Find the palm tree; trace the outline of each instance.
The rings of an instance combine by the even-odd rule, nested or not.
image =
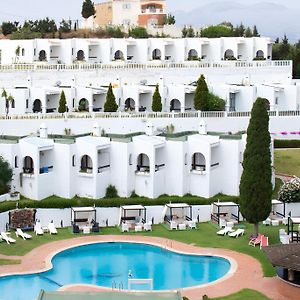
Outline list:
[[[14,100],[13,96],[11,95],[8,96],[8,95],[5,89],[3,89],[1,96],[2,97],[5,99],[6,117],[7,116],[9,112],[9,108],[10,102],[11,104]]]

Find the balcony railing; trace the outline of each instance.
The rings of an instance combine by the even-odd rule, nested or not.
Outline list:
[[[89,71],[100,70],[133,69],[137,70],[150,69],[188,69],[192,68],[201,69],[216,69],[239,68],[267,68],[292,67],[292,61],[288,60],[272,61],[221,61],[217,62],[199,61],[187,61],[178,63],[174,62],[155,60],[156,61],[149,61],[145,63],[135,63],[123,61],[113,61],[110,63],[105,64],[99,63],[86,63],[88,62],[69,64],[54,64],[46,63],[42,64],[36,63],[23,63],[4,65],[0,65],[0,72],[19,71]]]

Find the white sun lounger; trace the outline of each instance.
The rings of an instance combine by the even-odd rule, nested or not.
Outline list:
[[[21,228],[17,228],[16,231],[16,236],[19,237],[23,238],[24,240],[32,238],[32,236],[28,234],[23,232]]]
[[[227,234],[231,237],[235,237],[236,238],[242,235],[243,235],[245,230],[243,229],[239,229],[241,228],[237,229],[238,230],[234,231]]]
[[[122,232],[129,232],[129,224],[125,223],[122,223],[121,228]]]
[[[43,230],[40,222],[36,222],[35,226],[34,227],[34,231],[36,234],[37,235],[43,235],[44,233],[44,231]]]
[[[54,224],[55,223],[50,222],[52,223],[49,223],[48,228],[50,234],[57,234],[58,233],[56,228]]]
[[[1,232],[1,236],[3,240],[7,242],[7,244],[14,243],[16,242],[16,240],[8,236],[9,235],[5,232]]]
[[[218,235],[224,235],[224,236],[229,233],[235,231],[231,228],[233,227],[226,227],[222,229],[217,232]]]
[[[152,223],[150,220],[149,222],[144,224],[144,230],[147,231],[152,231]]]
[[[170,229],[173,230],[173,229],[177,230],[177,223],[175,221],[171,221],[170,224]]]

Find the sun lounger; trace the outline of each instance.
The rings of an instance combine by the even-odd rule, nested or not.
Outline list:
[[[184,223],[180,223],[182,224],[178,224],[178,229],[181,230],[186,230],[186,224]]]
[[[262,249],[262,247],[267,247],[269,245],[268,241],[268,237],[263,235],[261,236],[260,249]]]
[[[250,239],[249,244],[250,245],[255,247],[255,246],[260,244],[261,243],[261,239],[262,235],[261,234],[257,234],[259,235],[255,238]]]
[[[48,229],[50,234],[57,234],[57,230],[53,222],[51,222],[50,224],[49,222]]]
[[[171,221],[170,224],[170,229],[173,230],[173,229],[177,230],[177,223],[175,221]]]
[[[198,220],[195,219],[191,221],[188,221],[188,227],[191,229],[196,229],[196,221]]]
[[[244,231],[246,230],[242,229],[238,228],[240,229],[238,229],[235,231],[231,232],[228,234],[230,237],[234,237],[236,238],[242,235],[244,235]]]
[[[122,223],[121,228],[122,228],[122,232],[128,232],[129,230],[129,224],[125,223]]]
[[[144,224],[144,230],[147,231],[152,231],[152,222],[151,221]]]
[[[33,238],[32,237],[32,236],[28,234],[23,232],[21,228],[17,228],[16,231],[16,236],[19,237],[23,238],[24,240],[29,239]]]
[[[233,227],[226,227],[222,229],[217,232],[218,235],[223,235],[224,236],[229,233],[235,231],[231,228]]]
[[[44,231],[43,230],[40,222],[36,222],[35,226],[34,227],[34,231],[36,234],[37,235],[43,235],[44,233]]]
[[[16,242],[16,240],[8,236],[9,233],[3,232],[1,232],[1,236],[3,240],[7,242],[7,244],[14,243]]]

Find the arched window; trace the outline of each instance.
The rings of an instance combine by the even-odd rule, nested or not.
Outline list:
[[[197,153],[199,152],[195,153],[194,153],[192,157],[192,170],[201,171],[205,171],[206,169],[206,163],[204,155],[201,153]]]
[[[15,168],[18,168],[18,158],[16,155],[14,158],[14,164]]]
[[[198,52],[194,49],[190,49],[188,53],[188,60],[198,60]]]
[[[160,49],[154,49],[152,53],[152,59],[155,60],[161,60],[161,53]]]
[[[125,102],[125,110],[134,110],[135,108],[135,101],[131,98],[127,98]]]
[[[142,153],[138,155],[137,162],[137,172],[150,172],[150,162],[149,158],[146,154]]]
[[[172,99],[170,103],[170,109],[171,113],[173,111],[180,111],[181,109],[181,104],[179,100],[177,99]]]
[[[26,174],[33,174],[34,172],[34,165],[33,160],[30,156],[26,156],[24,159],[23,168],[23,172]]]
[[[38,112],[42,112],[42,104],[40,99],[35,99],[35,101],[33,103],[33,111],[34,113]]]
[[[76,165],[76,157],[74,154],[72,157],[72,167],[75,167]]]
[[[117,60],[123,60],[124,59],[124,55],[122,51],[121,50],[117,50],[114,55],[114,59]]]
[[[84,51],[83,50],[79,50],[77,53],[77,55],[76,59],[79,61],[83,61],[85,58]]]
[[[224,54],[224,59],[227,60],[235,60],[236,58],[235,59],[233,50],[229,49],[227,49]]]
[[[89,107],[89,103],[87,99],[83,98],[79,101],[79,105],[78,110],[81,111],[88,111]]]
[[[81,159],[81,161],[80,172],[87,173],[92,173],[93,171],[93,165],[92,160],[88,155],[84,155]]]
[[[47,59],[46,51],[45,50],[41,50],[39,53],[39,61],[46,61]]]

